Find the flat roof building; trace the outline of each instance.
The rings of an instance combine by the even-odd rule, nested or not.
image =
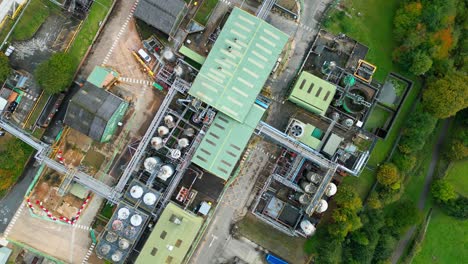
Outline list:
[[[151,26],[170,36],[174,35],[182,20],[188,10],[187,6],[183,0],[140,0],[134,13],[134,16],[139,19]]]
[[[210,105],[233,119],[242,123],[247,116],[258,95],[270,74],[289,37],[287,35],[266,22],[236,7],[231,13],[192,86],[189,93],[193,96]]]
[[[294,86],[292,91],[288,99],[289,100],[294,103],[313,113],[315,113],[324,116],[335,94],[336,90],[336,86],[331,83],[305,71],[303,71],[300,75]]]
[[[114,83],[120,75],[117,72],[112,69],[104,67],[98,66],[96,66],[88,77],[87,81],[96,86],[100,88],[108,87]]]
[[[135,263],[137,264],[160,263],[168,263],[175,264],[182,263],[198,233],[203,222],[203,218],[184,210],[172,202],[170,202],[165,208],[139,255]]]
[[[86,82],[82,88],[71,99],[65,116],[64,123],[74,129],[79,131],[97,141],[102,142],[109,141],[116,130],[118,124],[122,119],[128,107],[128,103],[122,99],[111,93],[88,82]]]

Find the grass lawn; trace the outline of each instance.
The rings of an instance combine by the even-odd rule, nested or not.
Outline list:
[[[365,125],[365,128],[370,131],[377,128],[382,128],[385,124],[387,121],[390,116],[391,118],[391,112],[388,111],[381,107],[375,106],[375,107],[372,111]]]
[[[11,29],[14,23],[14,21],[12,19],[6,18],[1,28],[0,29],[0,43],[3,43],[8,33]]]
[[[445,177],[451,183],[452,183],[455,188],[456,191],[461,194],[465,196],[468,196],[468,160],[464,160],[460,161],[454,162],[453,163],[449,165],[449,168]]]
[[[32,0],[15,28],[12,34],[12,38],[19,41],[31,39],[37,31],[47,18],[53,10],[58,10],[57,6],[49,1],[45,0]]]
[[[446,215],[438,209],[435,209],[432,216],[425,238],[422,244],[422,250],[413,260],[413,264],[440,263],[462,263],[463,259],[468,260],[468,252],[467,248],[468,242],[468,236],[467,232],[468,228],[468,221],[462,221]]]
[[[305,263],[307,257],[303,250],[305,241],[305,239],[297,237],[292,237],[288,236],[257,219],[255,216],[249,213],[238,223],[239,231],[243,236],[267,249],[271,252],[292,263]]]
[[[96,34],[100,26],[100,22],[103,21],[106,15],[109,11],[109,9],[112,4],[113,0],[100,0],[99,3],[93,3],[86,19],[83,23],[81,28],[68,52],[75,60],[77,66],[81,60],[92,43],[92,41]]]
[[[374,183],[375,179],[375,172],[366,168],[365,168],[361,174],[357,177],[349,176],[344,179],[342,184],[351,186],[358,192],[361,199],[364,200],[366,197],[371,188]]]
[[[201,24],[202,25],[206,25],[207,22],[210,16],[212,11],[216,5],[218,1],[219,0],[203,0],[203,2],[199,8],[194,18],[194,20]]]

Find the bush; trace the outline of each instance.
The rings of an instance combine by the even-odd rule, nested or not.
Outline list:
[[[416,224],[421,218],[421,214],[419,210],[418,210],[413,202],[409,200],[399,200],[394,204],[389,212],[386,216],[387,222],[387,226],[392,235],[398,236],[402,235],[410,226]]]
[[[359,196],[355,189],[350,186],[344,185],[342,185],[338,190],[338,191],[334,199],[334,200],[338,206],[344,208],[356,211],[361,208],[362,208],[362,201]]]
[[[437,119],[427,112],[423,111],[423,108],[419,108],[414,112],[412,112],[409,116],[402,131],[402,136],[399,143],[398,148],[402,153],[406,154],[410,154],[415,153],[423,148],[427,138],[432,133],[435,128],[437,121]]]
[[[457,218],[464,219],[468,219],[468,198],[463,196],[461,196],[455,199],[451,200],[450,200],[442,205],[442,209],[449,215]]]
[[[4,84],[3,83],[8,77],[11,73],[11,66],[10,66],[8,57],[3,54],[5,53],[0,52],[0,84]]]
[[[405,154],[398,150],[397,150],[393,156],[392,157],[392,161],[402,173],[406,173],[407,174],[411,172],[414,168],[416,164],[416,156],[415,156],[411,154]]]
[[[393,164],[391,163],[387,163],[380,166],[377,173],[377,181],[384,186],[396,190],[400,188],[400,180],[398,168]]]
[[[431,193],[432,195],[437,201],[442,202],[446,202],[450,200],[454,199],[458,196],[457,195],[453,186],[447,181],[443,179],[439,179],[439,180],[434,181],[431,186]]]
[[[38,66],[36,70],[35,75],[39,84],[44,90],[47,94],[54,94],[59,93],[66,90],[71,84],[75,71],[75,64],[74,60],[70,55],[63,53],[59,52],[52,55],[48,60],[43,62]]]

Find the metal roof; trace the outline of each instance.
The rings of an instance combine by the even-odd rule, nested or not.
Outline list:
[[[333,133],[330,136],[323,149],[323,152],[329,155],[329,156],[333,156],[337,150],[341,143],[344,139],[341,137]]]
[[[186,6],[184,0],[140,0],[134,13],[134,16],[148,24],[165,33],[170,35],[173,29],[180,21],[179,15],[180,15],[182,11],[186,10]]]
[[[310,124],[306,124],[306,125],[304,128],[304,133],[300,139],[298,140],[301,142],[314,149],[317,149],[321,142],[321,139],[318,138],[314,136],[314,132],[317,128],[314,126]]]
[[[207,58],[203,56],[189,48],[184,45],[183,44],[179,51],[182,54],[192,60],[201,65],[203,65],[206,59]]]
[[[215,175],[225,180],[229,178],[233,170],[244,150],[254,130],[266,110],[255,103],[248,114],[244,123],[240,123],[226,115],[222,113],[218,113],[203,139],[200,145],[197,149],[193,157],[192,162]]]
[[[127,102],[113,94],[106,91],[88,82],[86,82],[82,88],[76,93],[70,101],[65,117],[64,123],[97,141],[101,141],[107,125],[109,121],[120,107],[123,104],[127,104]]]
[[[103,67],[97,66],[96,66],[86,80],[98,87],[102,88],[106,86],[116,78],[118,78],[118,73],[115,71],[111,69]]]
[[[158,263],[166,263],[177,264],[182,262],[191,246],[203,222],[203,218],[184,210],[172,202],[170,202],[164,210],[139,255],[135,263],[137,264]],[[175,218],[180,220],[179,224],[173,222]]]
[[[296,82],[294,87],[288,99],[294,103],[306,109],[307,110],[320,115],[324,115],[330,104],[335,94],[336,90],[336,86],[331,83],[305,71],[303,71]]]
[[[284,33],[262,20],[238,8],[234,8],[216,41],[192,86],[189,93],[239,122],[243,122],[268,77],[289,37]]]

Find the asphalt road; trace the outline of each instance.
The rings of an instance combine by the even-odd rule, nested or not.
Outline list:
[[[32,157],[27,164],[23,173],[21,177],[8,193],[0,202],[0,233],[3,233],[7,227],[10,221],[14,215],[24,199],[24,196],[29,186],[33,180],[40,166],[34,167],[35,160]]]

